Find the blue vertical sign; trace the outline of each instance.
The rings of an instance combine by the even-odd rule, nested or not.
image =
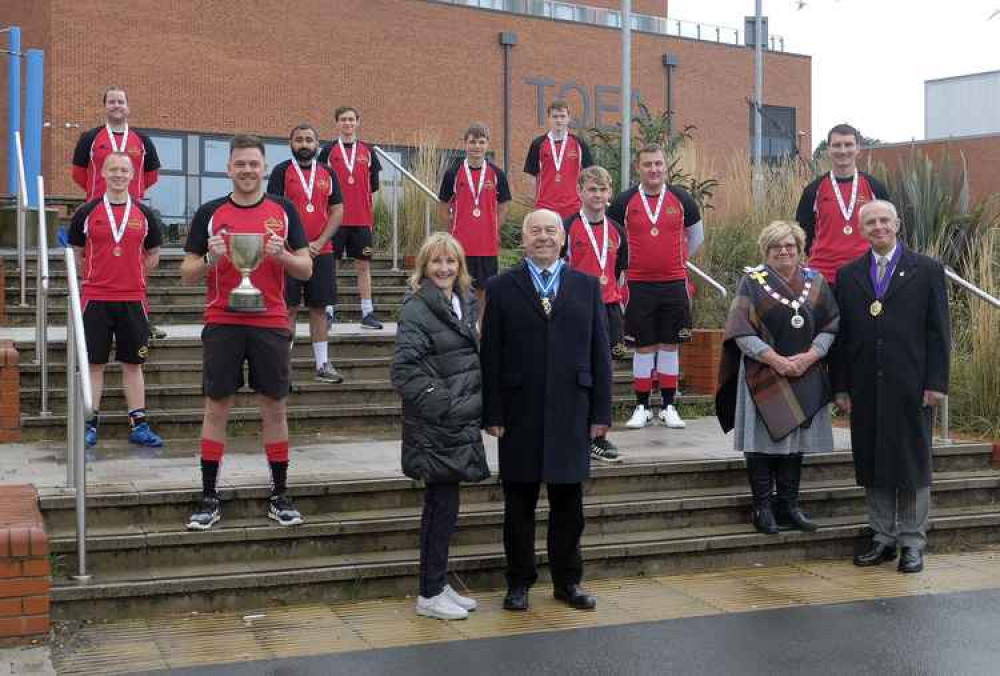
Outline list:
[[[25,168],[29,205],[36,208],[38,203],[37,186],[37,176],[41,175],[41,141],[43,102],[44,70],[43,50],[29,49],[26,53],[26,88],[24,136]]]

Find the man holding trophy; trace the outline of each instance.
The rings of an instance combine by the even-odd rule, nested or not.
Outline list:
[[[283,198],[266,195],[261,188],[266,165],[263,142],[255,136],[241,135],[232,138],[227,171],[234,185],[231,194],[202,205],[194,217],[185,247],[186,255],[180,270],[184,284],[207,283],[205,326],[202,333],[205,407],[201,442],[202,500],[187,523],[188,529],[207,530],[221,519],[221,504],[215,487],[225,446],[227,421],[238,389],[244,385],[243,363],[249,364],[249,385],[257,394],[262,417],[262,437],[273,481],[268,516],[284,526],[300,525],[303,519],[286,495],[288,460],[288,430],[285,404],[290,382],[289,334],[284,294],[285,274],[302,281],[312,276],[312,262],[304,229],[293,205]]]

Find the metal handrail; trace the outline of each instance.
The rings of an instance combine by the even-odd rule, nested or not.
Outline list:
[[[26,219],[28,207],[28,197],[24,164],[23,149],[20,131],[14,131],[15,140],[17,171],[16,221],[17,233],[17,247],[18,265],[20,280],[20,307],[27,307],[27,264],[26,260],[27,248],[26,238],[27,234]]]
[[[373,150],[383,159],[396,169],[404,177],[408,179],[432,200],[436,203],[440,201],[436,193],[429,188],[379,146],[374,145]],[[393,230],[392,235],[393,270],[398,272],[399,240],[399,229],[398,225],[399,213],[399,196],[395,185],[393,192],[392,215]],[[431,225],[430,202],[426,202],[425,207],[425,235],[430,235]]]
[[[689,261],[686,261],[686,267],[699,276],[710,285],[714,287],[724,299],[728,296],[728,292],[724,285],[723,285],[705,272]]]
[[[76,510],[78,573],[72,578],[80,583],[91,580],[86,568],[86,463],[84,430],[85,420],[93,415],[93,402],[85,333],[74,249],[66,246],[64,253],[68,285],[68,299],[66,333],[67,431],[67,485],[76,489]]]
[[[36,326],[35,361],[40,367],[41,407],[39,413],[42,417],[51,415],[48,405],[49,401],[48,382],[48,316],[49,269],[44,179],[41,175],[37,179],[38,203],[38,260],[36,274]]]
[[[995,307],[1000,308],[1000,300],[979,287],[966,280],[957,274],[953,269],[948,266],[944,266],[946,276],[954,282],[982,300]]]

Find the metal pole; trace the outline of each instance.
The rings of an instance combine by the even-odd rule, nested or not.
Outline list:
[[[77,362],[74,348],[75,338],[75,328],[72,314],[73,310],[72,305],[68,303],[67,308],[66,339],[66,385],[67,407],[67,487],[75,487],[76,442],[80,432],[77,427],[76,422],[78,402],[75,381]]]
[[[621,189],[625,190],[630,186],[631,148],[630,140],[631,126],[631,62],[630,58],[631,46],[631,0],[621,0],[622,28],[622,41],[621,102]]]
[[[956,273],[951,268],[946,266],[944,269],[947,277],[982,300],[996,307],[1000,308],[1000,299],[993,296],[984,290],[967,281]]]
[[[83,445],[83,406],[77,406],[74,423],[77,429],[73,451],[76,458],[75,465],[76,515],[78,562],[78,573],[71,578],[80,583],[88,583],[92,577],[87,574],[86,557],[86,469]],[[76,373],[74,377],[73,396],[81,396],[84,386],[81,373]]]
[[[431,233],[431,203],[425,199],[425,237],[429,237]]]
[[[762,16],[762,0],[755,0],[755,21],[754,58],[755,80],[754,107],[753,177],[753,193],[755,206],[760,207],[763,197],[763,176],[761,163],[762,159],[762,118],[761,114],[763,81]]]
[[[8,32],[8,46],[9,50],[8,61],[8,102],[7,106],[8,118],[8,193],[14,193],[17,189],[17,176],[15,138],[19,138],[21,126],[20,114],[21,110],[21,35],[20,28],[16,26],[11,26]]]
[[[940,425],[941,441],[948,443],[951,441],[950,436],[950,421],[949,398],[946,394],[940,404]]]
[[[392,271],[399,271],[398,262],[398,228],[399,206],[399,185],[401,182],[401,177],[398,182],[394,182],[393,193],[392,216]]]
[[[20,307],[27,307],[27,262],[26,258],[27,244],[27,229],[26,220],[28,204],[28,200],[23,157],[23,149],[20,132],[14,132],[15,153],[14,161],[16,168],[17,201],[16,206],[17,228],[18,264],[20,280]]]
[[[510,149],[511,145],[510,141],[511,129],[511,99],[510,95],[511,89],[510,55],[511,46],[505,44],[502,48],[503,52],[503,69],[504,73],[503,92],[504,120],[503,164],[504,173],[510,174]]]
[[[49,284],[47,230],[45,207],[45,193],[44,180],[43,176],[37,176],[36,194],[38,199],[38,255],[36,285],[36,360],[40,367],[41,409],[38,413],[42,416],[47,416],[51,414],[49,408],[48,373],[47,326],[48,288]]]

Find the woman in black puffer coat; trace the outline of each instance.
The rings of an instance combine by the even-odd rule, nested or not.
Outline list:
[[[412,293],[404,302],[399,319],[391,376],[392,384],[403,400],[402,471],[409,477],[426,482],[426,490],[421,526],[420,592],[415,610],[421,615],[443,619],[464,619],[477,602],[459,594],[446,583],[449,540],[456,526],[459,504],[459,481],[481,481],[489,476],[480,427],[482,403],[481,378],[475,321],[477,317],[464,255],[460,244],[447,233],[434,233],[422,245],[409,283]]]

